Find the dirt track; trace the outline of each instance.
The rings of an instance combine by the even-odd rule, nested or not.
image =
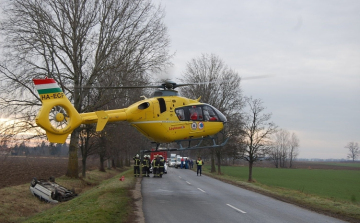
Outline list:
[[[3,156],[0,159],[0,188],[18,185],[28,183],[35,177],[39,179],[47,179],[51,176],[55,177],[59,177],[65,175],[67,169],[68,159],[67,157],[34,157],[12,156],[7,157]],[[97,167],[97,162],[90,160],[88,162],[88,167],[92,169]],[[81,165],[80,159],[78,164]],[[81,167],[80,165],[79,171],[81,171]]]

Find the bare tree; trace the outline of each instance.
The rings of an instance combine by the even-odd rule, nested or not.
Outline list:
[[[250,98],[246,98],[246,103],[249,109],[244,115],[244,137],[242,142],[246,144],[246,148],[244,151],[244,159],[248,161],[249,165],[249,172],[248,181],[251,182],[253,181],[252,172],[253,163],[259,159],[259,157],[263,156],[265,152],[266,147],[269,143],[269,138],[271,134],[275,133],[277,128],[275,124],[269,121],[271,117],[271,114],[263,114],[264,109],[263,102],[259,99],[254,99]]]
[[[181,81],[185,83],[205,83],[205,84],[198,85],[181,88],[181,94],[186,97],[193,98],[197,98],[201,95],[201,101],[209,104],[215,107],[227,117],[228,121],[222,133],[222,135],[218,134],[219,139],[222,137],[229,137],[233,135],[237,135],[240,129],[241,113],[241,108],[244,103],[240,83],[241,79],[237,72],[229,68],[225,64],[219,57],[213,54],[202,54],[200,57],[192,59],[187,65],[185,72]],[[214,148],[210,149],[212,169],[215,173],[214,156],[217,156],[218,169],[218,173],[221,174],[221,148]]]
[[[349,142],[347,146],[344,147],[348,149],[348,153],[349,152],[347,157],[353,161],[355,161],[358,157],[360,154],[359,146],[357,142]]]
[[[267,154],[269,157],[273,162],[276,168],[280,168],[279,167],[283,168],[287,167],[287,164],[289,164],[290,169],[293,165],[293,160],[297,157],[298,153],[299,141],[295,133],[292,133],[290,138],[290,132],[286,130],[282,129],[275,133],[273,141],[269,147]]]
[[[295,160],[299,153],[299,149],[298,149],[300,145],[299,142],[299,140],[295,133],[292,133],[290,141],[289,158],[289,167],[292,168],[293,166],[293,161]]]
[[[290,133],[286,130],[282,130],[284,129],[280,130],[275,134],[275,142],[274,149],[273,153],[277,155],[274,156],[278,159],[275,161],[280,167],[282,168],[286,167],[286,163],[288,156],[289,146],[290,148],[289,141],[289,137]]]
[[[90,91],[81,89],[85,86],[90,87],[106,83],[104,77],[113,76],[111,84],[122,86],[123,80],[128,81],[136,77],[149,75],[151,71],[159,70],[166,66],[170,57],[168,52],[169,40],[166,28],[162,21],[164,16],[162,8],[156,8],[149,0],[110,0],[96,1],[76,0],[72,1],[64,0],[45,0],[41,1],[29,0],[15,0],[10,2],[4,12],[5,16],[1,24],[0,30],[5,38],[3,49],[5,57],[0,63],[0,80],[2,84],[0,91],[0,109],[10,117],[21,121],[21,125],[14,126],[14,131],[27,131],[35,127],[34,122],[35,116],[41,103],[30,79],[48,77],[54,78],[73,103],[78,112],[92,111],[105,105],[110,100],[103,94],[99,94],[101,99],[90,105],[85,103]],[[67,176],[72,177],[78,177],[78,162],[77,153],[80,128],[72,132],[70,139],[69,160]]]

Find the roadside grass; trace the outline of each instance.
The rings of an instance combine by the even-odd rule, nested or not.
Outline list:
[[[204,172],[211,175],[211,176],[248,189],[265,194],[287,202],[292,203],[333,216],[339,217],[343,219],[356,222],[360,222],[360,171],[348,170],[331,170],[309,169],[285,169],[267,168],[253,167],[253,176],[256,183],[251,183],[247,182],[248,176],[248,167],[221,166],[221,170],[223,175],[211,174],[209,165],[204,165]]]
[[[131,170],[124,171],[126,172],[118,174],[111,178],[102,182],[98,185],[86,191],[79,196],[69,201],[61,203],[46,211],[38,214],[24,221],[28,223],[37,222],[55,222],[59,223],[64,222],[127,222],[133,212],[131,196],[129,190],[133,188],[136,182]],[[102,178],[99,175],[95,174],[88,177],[96,182]],[[125,176],[125,181],[119,181],[120,176]]]

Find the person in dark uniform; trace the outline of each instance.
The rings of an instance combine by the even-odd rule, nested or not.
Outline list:
[[[135,157],[133,157],[134,163],[134,177],[140,177],[140,164],[141,162],[138,154],[137,153]]]
[[[150,155],[146,155],[146,177],[150,177]]]
[[[157,161],[158,159],[158,155],[155,155],[155,157],[152,162],[153,172],[153,177],[157,177],[158,175],[158,173],[159,169],[158,171],[159,162]]]
[[[147,159],[147,155],[144,155],[144,157],[142,161],[142,166],[141,164],[142,168],[142,177],[146,176],[147,168],[147,162],[148,164]]]
[[[202,167],[204,164],[204,163],[201,159],[201,157],[198,157],[198,160],[196,160],[197,168],[197,175],[198,177],[200,171],[200,177],[202,173]]]
[[[159,177],[162,178],[162,176],[164,173],[164,157],[163,159],[162,155],[160,155],[159,162]]]

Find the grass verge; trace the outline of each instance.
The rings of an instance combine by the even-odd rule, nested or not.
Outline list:
[[[42,202],[33,196],[29,190],[29,184],[21,185],[13,187],[4,188],[0,190],[0,201],[2,205],[0,205],[0,222],[131,222],[133,211],[133,201],[129,190],[133,189],[136,181],[132,176],[132,171],[128,170],[121,172],[114,170],[108,170],[106,173],[98,171],[89,171],[85,179],[73,179],[65,177],[56,178],[56,182],[68,188],[74,188],[76,192],[81,194],[72,200],[54,205]],[[120,176],[125,176],[125,181],[119,181]]]
[[[360,206],[358,202],[345,201],[338,199],[328,198],[314,194],[307,193],[303,191],[282,187],[280,183],[276,186],[263,183],[259,173],[260,169],[257,172],[255,184],[247,182],[246,177],[237,175],[231,176],[226,173],[227,172],[226,167],[222,167],[224,174],[219,176],[217,173],[210,173],[210,166],[205,165],[204,173],[209,176],[234,185],[259,193],[272,197],[285,202],[290,203],[324,214],[351,222],[360,222]],[[240,168],[247,169],[244,167],[228,167],[240,172]],[[268,172],[270,168],[262,168]],[[274,172],[277,169],[272,168]]]

